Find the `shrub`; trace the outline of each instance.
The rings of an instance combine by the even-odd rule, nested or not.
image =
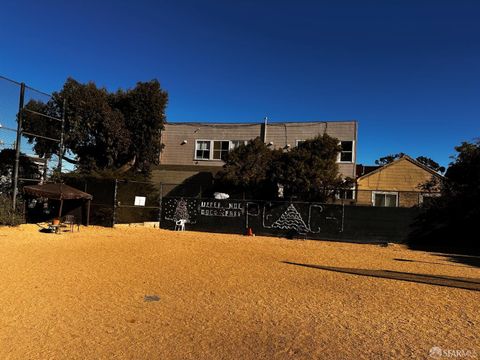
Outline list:
[[[25,222],[23,213],[22,208],[23,207],[22,203],[17,204],[17,208],[12,210],[12,198],[4,194],[0,194],[0,225],[13,226],[17,226]]]

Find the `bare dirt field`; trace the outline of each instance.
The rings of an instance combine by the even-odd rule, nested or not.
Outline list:
[[[150,228],[81,228],[81,232],[56,234],[39,233],[37,225],[26,225],[18,228],[0,228],[0,359],[371,359],[429,358],[430,349],[436,346],[443,350],[462,350],[464,355],[480,358],[480,268],[456,262],[443,255],[411,251],[399,245],[381,246],[188,232],[174,232]]]

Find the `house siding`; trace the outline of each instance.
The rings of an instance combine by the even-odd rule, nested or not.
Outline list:
[[[390,192],[398,192],[398,205],[401,207],[411,207],[419,204],[419,199],[421,192],[420,185],[425,182],[431,180],[433,174],[425,169],[417,165],[406,158],[401,158],[394,163],[364,177],[357,179],[357,204],[362,205],[373,205],[372,200],[373,191]]]
[[[206,167],[223,167],[223,160],[195,160],[195,140],[243,140],[247,141],[255,138],[265,136],[265,143],[273,142],[273,149],[285,148],[288,143],[292,149],[296,144],[296,140],[307,140],[324,133],[337,138],[341,141],[354,141],[354,158],[352,163],[339,163],[339,173],[346,177],[355,177],[355,165],[357,130],[357,121],[347,121],[343,122],[313,122],[271,123],[267,125],[265,134],[263,124],[254,123],[236,124],[180,123],[167,123],[162,133],[162,142],[165,146],[160,156],[160,165],[176,165]]]
[[[180,166],[160,165],[152,169],[151,178],[151,182],[162,192],[162,196],[172,196],[177,195],[197,197],[212,186],[214,176],[222,167],[184,166]]]
[[[162,134],[162,143],[165,145],[160,157],[160,163],[163,165],[183,165],[214,166],[221,167],[224,161],[218,160],[195,160],[195,140],[250,140],[260,135],[261,129],[261,124],[193,124],[189,123],[185,124],[177,123],[166,124]],[[186,144],[181,143],[186,140]]]

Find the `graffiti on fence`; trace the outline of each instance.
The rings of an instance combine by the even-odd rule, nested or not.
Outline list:
[[[229,217],[241,217],[244,212],[243,204],[240,202],[231,202],[209,201],[200,201],[200,215],[206,216]]]
[[[286,211],[282,213],[280,217],[271,225],[271,228],[286,230],[294,230],[302,234],[306,233],[311,232],[310,226],[305,223],[301,215],[298,211],[293,204],[290,204],[286,210]],[[264,227],[266,227],[264,222]]]
[[[193,224],[196,222],[197,212],[196,200],[192,199],[188,200],[181,198],[179,199],[168,199],[165,203],[164,207],[165,211],[165,219],[170,220],[175,222],[179,220],[186,220],[187,223]]]
[[[315,233],[319,233],[321,229],[320,225],[313,229],[312,228],[311,222],[312,218],[312,209],[316,209],[319,214],[323,212],[323,206],[316,204],[309,204],[308,215],[308,219],[306,223],[301,214],[292,202],[283,213],[271,224],[267,226],[266,219],[267,223],[273,215],[266,212],[266,206],[264,203],[263,211],[263,215],[262,224],[264,228],[272,228],[284,230],[288,230],[295,231],[300,234]]]
[[[200,223],[213,225],[211,218],[229,218],[241,227],[243,225],[247,228],[254,224],[259,224],[262,228],[280,231],[295,232],[299,234],[315,234],[327,232],[342,233],[344,216],[342,207],[311,203],[290,203],[251,201],[243,201],[199,199],[170,198],[164,200],[164,219],[174,221],[185,220],[190,224]]]

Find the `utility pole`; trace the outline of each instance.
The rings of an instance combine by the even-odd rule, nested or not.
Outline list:
[[[19,108],[17,116],[17,130],[15,146],[15,161],[13,181],[13,190],[12,207],[14,211],[16,208],[16,200],[18,192],[18,175],[19,169],[20,151],[22,131],[23,112],[24,102],[25,88],[25,84],[22,82],[20,86]]]

